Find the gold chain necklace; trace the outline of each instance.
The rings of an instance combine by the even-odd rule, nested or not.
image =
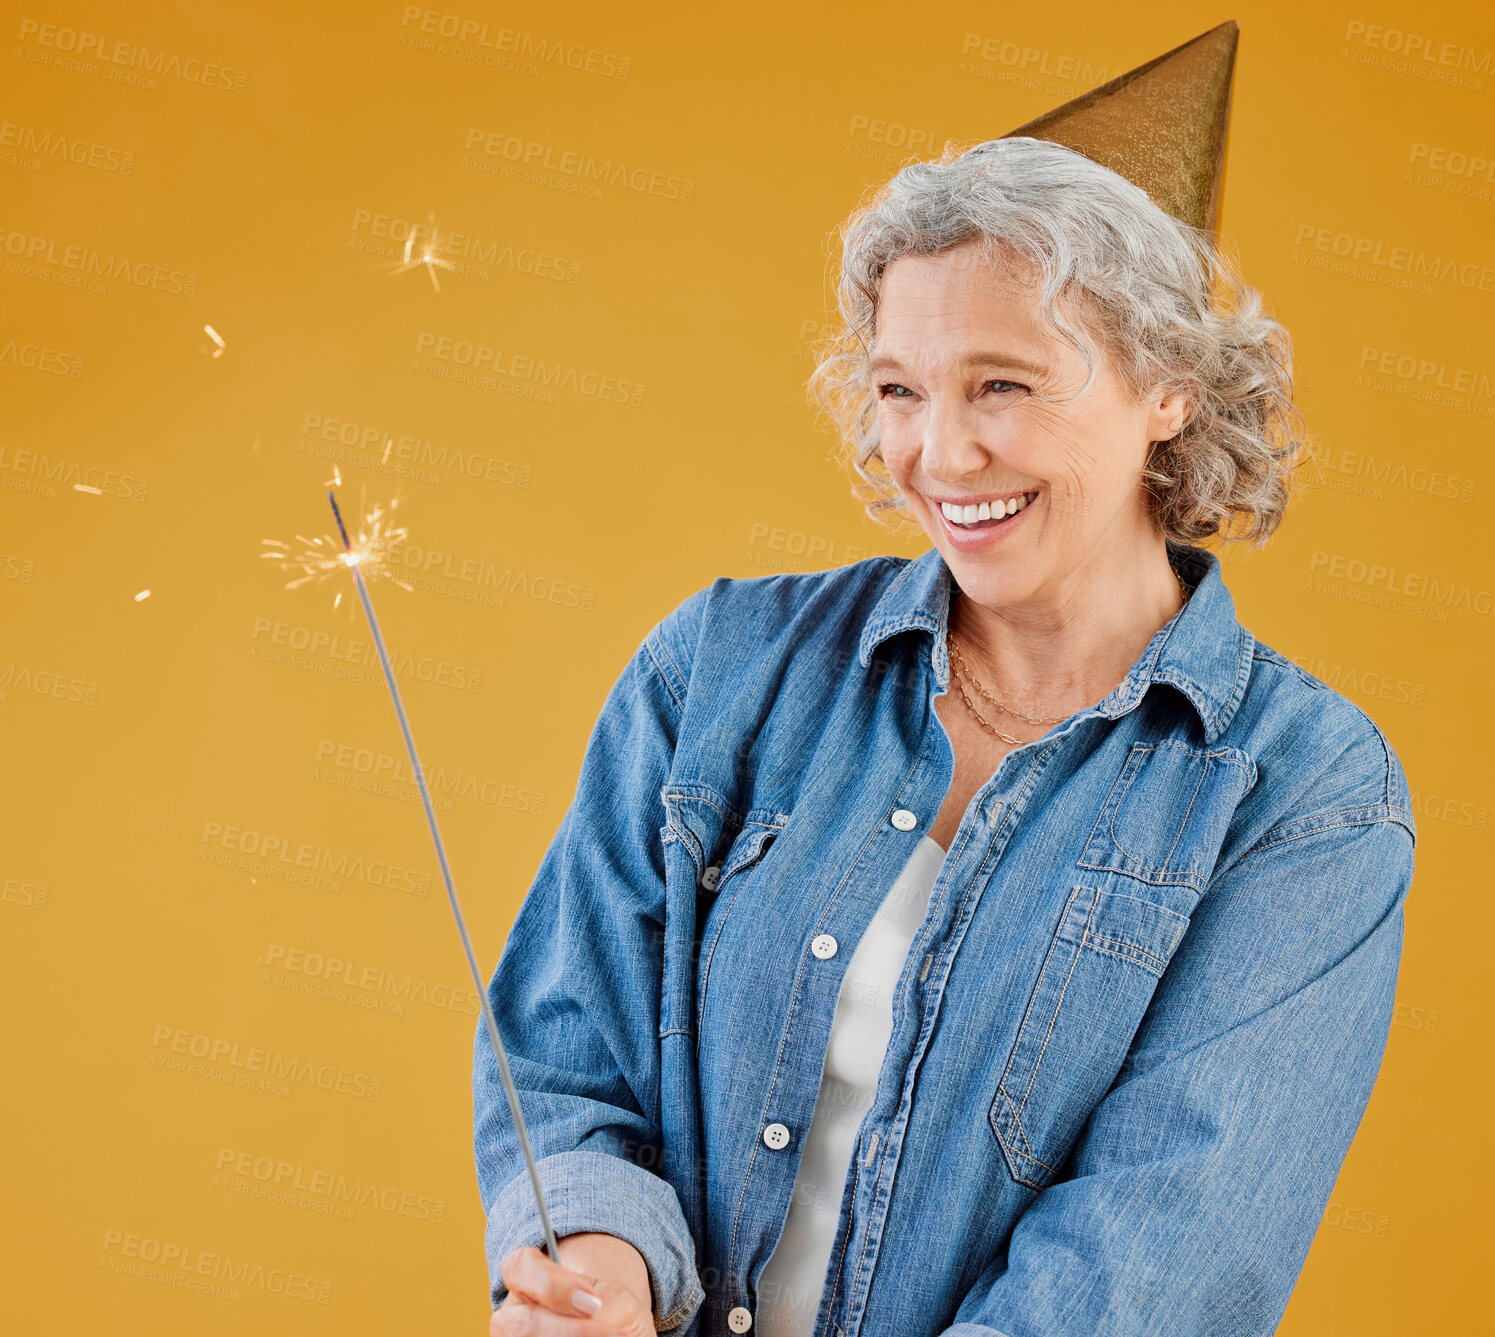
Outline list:
[[[983,698],[998,709],[1032,724],[1063,722],[1064,717],[1049,718],[1029,716],[996,699],[983,685],[960,648],[952,628],[947,636],[951,657],[952,670],[958,665],[960,679],[969,682]]]
[[[957,666],[957,659],[951,659],[950,664],[952,673],[966,707],[982,727],[1003,741],[1015,745],[1021,745],[1022,741],[1004,732],[983,716],[972,699],[966,687],[965,675]]]
[[[990,703],[1005,712],[1032,724],[1048,724],[1062,722],[1066,717],[1035,717],[1016,710],[992,696],[977,677],[957,644],[954,631],[952,627],[947,630],[947,645],[950,652],[949,664],[963,701],[970,712],[981,726],[1005,742],[1019,746],[1023,741],[999,729],[980,712],[967,689],[968,682]],[[1192,592],[1170,559],[1170,565],[1178,585],[1182,601],[1186,604]]]

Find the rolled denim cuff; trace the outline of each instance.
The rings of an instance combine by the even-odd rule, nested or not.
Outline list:
[[[633,1245],[645,1259],[652,1289],[655,1329],[666,1337],[684,1328],[705,1298],[695,1267],[694,1246],[673,1188],[657,1175],[617,1156],[581,1151],[555,1153],[536,1162],[556,1238],[583,1232],[608,1233]],[[538,1213],[527,1170],[514,1178],[499,1193],[488,1212],[485,1235],[493,1307],[497,1308],[508,1293],[499,1272],[503,1261],[514,1250],[525,1246],[544,1247]]]

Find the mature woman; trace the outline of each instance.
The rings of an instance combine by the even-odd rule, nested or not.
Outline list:
[[[1057,144],[1016,136],[906,168],[847,225],[840,298],[847,329],[813,381],[842,426],[874,508],[906,509],[934,546],[917,560],[882,557],[827,571],[715,580],[654,626],[610,692],[587,749],[576,794],[518,917],[490,990],[519,1086],[564,1265],[549,1262],[487,1041],[478,1046],[476,1142],[498,1333],[951,1337],[1271,1333],[1282,1313],[1377,1075],[1390,1017],[1416,835],[1402,765],[1373,721],[1242,627],[1206,538],[1265,541],[1281,520],[1301,439],[1286,335],[1212,245],[1118,175]]]

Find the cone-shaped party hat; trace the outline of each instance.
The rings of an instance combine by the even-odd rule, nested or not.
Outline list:
[[[1239,28],[1229,20],[1162,55],[1017,128],[1004,137],[1025,136],[1062,144],[1109,168],[1146,191],[1159,207],[1190,225],[1214,231],[1228,128],[1232,81]]]

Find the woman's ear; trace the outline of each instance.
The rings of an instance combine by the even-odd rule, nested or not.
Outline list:
[[[1192,407],[1183,392],[1175,392],[1154,400],[1151,409],[1149,419],[1149,440],[1169,441],[1179,434],[1192,416]]]

